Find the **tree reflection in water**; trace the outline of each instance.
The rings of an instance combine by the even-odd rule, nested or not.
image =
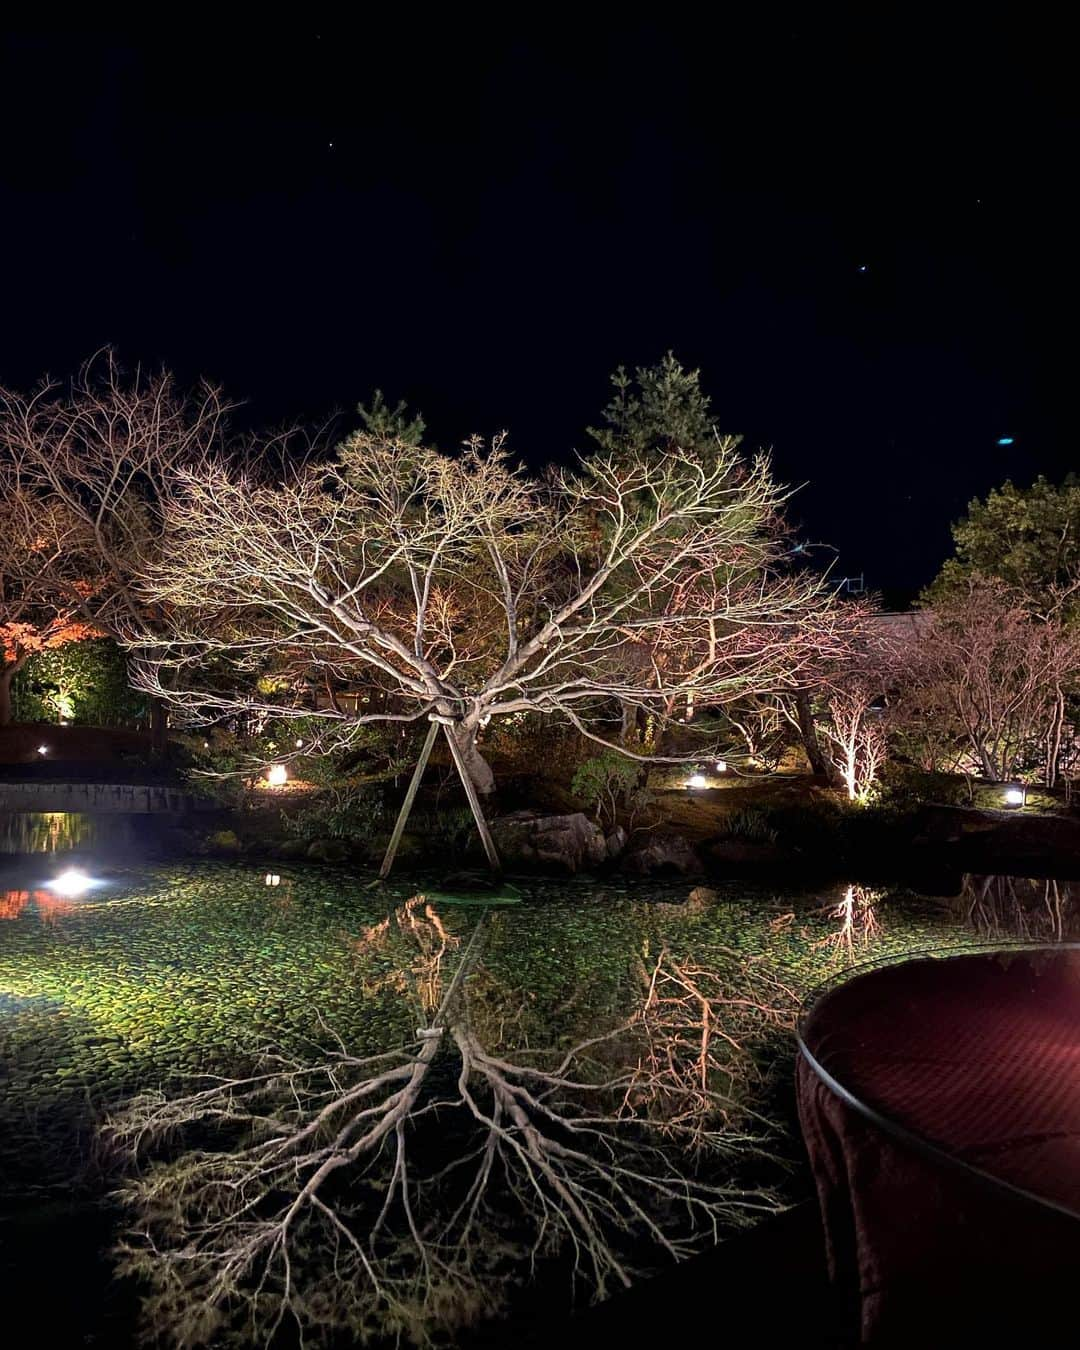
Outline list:
[[[820,947],[832,947],[838,955],[849,961],[854,960],[859,951],[866,951],[882,932],[881,924],[876,911],[876,904],[882,897],[882,892],[856,885],[847,885],[838,903],[828,912],[837,922],[837,927],[816,944]]]
[[[0,812],[0,853],[29,854],[68,852],[89,845],[97,839],[98,823],[91,814],[80,812],[50,812],[26,811],[22,812]]]
[[[356,938],[357,956],[383,958],[386,967],[361,986],[366,998],[407,1000],[418,1022],[414,1043],[360,1059],[327,1027],[328,1048],[313,1058],[267,1048],[246,1076],[215,1081],[181,1098],[149,1093],[133,1101],[106,1129],[133,1166],[125,1194],[132,1220],[122,1251],[122,1269],[146,1281],[148,1329],[175,1344],[266,1343],[290,1323],[307,1342],[382,1337],[425,1343],[496,1310],[510,1288],[556,1262],[580,1291],[599,1297],[661,1261],[686,1258],[779,1202],[766,1183],[772,1128],[754,1109],[754,1042],[793,1021],[796,995],[742,953],[720,953],[716,968],[680,958],[668,948],[629,950],[622,1005],[606,1002],[604,989],[560,1001],[540,1040],[545,985],[500,977],[507,950],[498,916],[486,910],[466,942],[448,932],[435,907],[417,895]],[[747,1186],[748,1162],[759,1183]]]
[[[949,904],[954,912],[981,935],[990,938],[1042,941],[1058,941],[1080,935],[1080,882],[1006,876],[964,875],[959,896]]]

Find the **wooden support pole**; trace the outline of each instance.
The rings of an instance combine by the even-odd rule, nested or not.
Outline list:
[[[444,723],[444,729],[454,763],[461,780],[481,838],[490,867],[496,877],[502,877],[502,864],[482,810],[476,789],[450,725]]]
[[[432,721],[430,725],[412,776],[379,872],[379,879],[383,881],[390,872],[407,821],[410,814],[429,758],[439,729],[439,723]]]

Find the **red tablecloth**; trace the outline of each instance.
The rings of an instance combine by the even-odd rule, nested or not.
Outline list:
[[[1073,1344],[1080,1336],[1074,1321],[1080,1272],[1080,951],[1060,948],[1025,954],[976,955],[890,966],[854,978],[819,1000],[804,1023],[803,1042],[816,1064],[800,1056],[798,1079],[800,1116],[820,1198],[834,1280],[850,1285],[864,1343],[903,1345],[1016,1341],[1026,1345]]]

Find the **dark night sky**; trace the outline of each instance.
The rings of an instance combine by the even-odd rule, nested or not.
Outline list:
[[[505,427],[531,463],[567,457],[605,401],[611,368],[656,360],[668,348],[703,371],[721,427],[773,448],[780,476],[808,484],[792,508],[807,536],[837,546],[840,570],[898,594],[927,581],[948,549],[948,522],[997,481],[1073,469],[1072,406],[1077,269],[1075,190],[1077,111],[1066,36],[1016,8],[1010,22],[917,20],[906,6],[874,16],[834,6],[699,29],[685,10],[668,24],[598,23],[539,9],[510,21],[464,17],[455,9],[439,19],[417,9],[395,23],[273,22],[231,31],[175,18],[173,31],[6,31],[0,50],[0,215],[4,262],[0,382],[18,385],[69,371],[101,344],[113,342],[125,362],[166,362],[187,379],[205,373],[248,402],[244,417],[257,425],[351,408],[375,386],[420,405],[440,446]]]

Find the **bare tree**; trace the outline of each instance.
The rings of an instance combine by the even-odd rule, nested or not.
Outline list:
[[[726,719],[743,743],[749,763],[772,772],[777,768],[792,740],[789,710],[791,696],[759,694],[738,701],[726,710]]]
[[[873,602],[845,600],[832,606],[828,641],[815,635],[795,681],[764,698],[759,696],[737,702],[729,717],[745,737],[766,745],[783,746],[783,725],[798,735],[812,771],[847,791],[850,800],[864,799],[884,760],[886,745],[883,723],[877,716],[896,659],[893,640],[880,627]]]
[[[422,895],[362,936],[364,946],[392,946],[398,966],[386,977],[410,997],[421,1024],[411,1045],[364,1059],[339,1040],[313,1063],[282,1051],[268,1052],[246,1077],[219,1080],[185,1097],[144,1096],[113,1122],[110,1136],[144,1165],[126,1190],[133,1213],[124,1266],[150,1283],[150,1329],[179,1345],[270,1342],[283,1323],[294,1323],[304,1338],[402,1336],[421,1344],[490,1310],[514,1279],[527,1279],[548,1259],[563,1258],[574,1282],[594,1296],[630,1283],[650,1247],[653,1260],[680,1260],[777,1202],[765,1187],[745,1187],[731,1176],[731,1159],[764,1156],[767,1129],[749,1104],[728,1091],[734,1059],[750,1059],[750,1039],[765,1026],[791,1026],[795,998],[764,976],[726,987],[717,973],[677,962],[664,950],[643,977],[637,1009],[562,1050],[521,1049],[490,1041],[491,1027],[514,1022],[491,1014],[489,981],[481,981],[482,1007],[473,1009],[470,988],[484,950],[485,919],[459,951]],[[160,1148],[179,1134],[191,1149]]]
[[[123,372],[108,349],[92,359],[68,385],[46,380],[28,396],[0,388],[0,453],[15,469],[22,487],[37,510],[62,512],[73,527],[62,563],[53,576],[54,589],[67,592],[67,605],[101,630],[114,636],[153,632],[161,625],[161,610],[137,588],[142,572],[158,556],[167,501],[181,468],[191,469],[221,449],[222,421],[228,408],[219,390],[204,384],[190,397],[179,392],[170,373]],[[165,731],[164,702],[152,704],[155,740],[161,748]]]
[[[181,476],[181,492],[167,511],[165,545],[142,573],[149,606],[170,617],[167,631],[131,635],[143,655],[142,686],[191,719],[209,719],[253,710],[268,717],[312,717],[311,708],[288,690],[329,681],[364,687],[369,700],[352,711],[321,705],[322,748],[344,745],[366,723],[432,721],[442,725],[469,787],[488,793],[494,779],[477,743],[489,720],[528,711],[569,722],[585,738],[635,758],[651,758],[622,743],[611,724],[611,707],[630,706],[662,719],[677,705],[717,706],[751,690],[791,685],[832,635],[832,607],[816,576],[787,572],[777,539],[784,492],[773,483],[766,458],[743,462],[733,441],[720,439],[710,451],[590,456],[575,469],[532,478],[512,465],[501,440],[488,450],[473,442],[457,457],[363,433],[344,443],[334,463],[306,466],[269,485],[222,467]],[[253,682],[267,667],[276,670],[285,695],[260,695]]]
[[[1035,614],[1026,602],[1000,582],[976,577],[932,608],[930,620],[910,649],[899,673],[893,718],[909,740],[923,744],[923,756],[939,763],[952,758],[970,766],[992,781],[1006,781],[1038,768],[1051,787],[1058,779],[1066,724],[1066,699],[1080,675],[1080,630],[1062,618],[1066,596],[1047,614]]]
[[[844,679],[836,680],[827,695],[827,714],[820,724],[830,758],[845,788],[849,801],[865,801],[875,782],[886,757],[887,739],[883,715],[884,690],[881,684],[864,674],[854,673]]]

